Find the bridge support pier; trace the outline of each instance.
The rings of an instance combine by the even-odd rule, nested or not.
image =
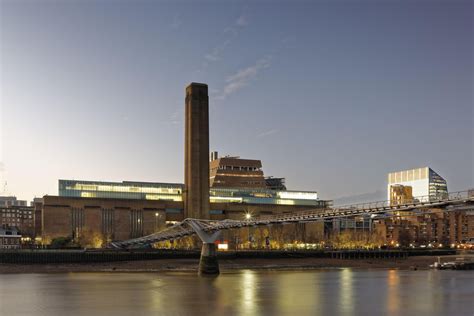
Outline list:
[[[218,237],[221,231],[215,231],[211,233],[204,231],[202,224],[198,221],[191,220],[188,223],[200,238],[203,244],[202,245],[199,267],[198,274],[202,276],[207,276],[218,275],[220,272],[218,263],[216,246],[214,242]]]
[[[216,244],[212,243],[203,242],[200,259],[198,275],[216,275],[220,274],[218,261],[217,257]]]

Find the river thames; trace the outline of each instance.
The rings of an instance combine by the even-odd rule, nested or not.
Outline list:
[[[334,269],[335,270],[267,271],[242,270],[222,274],[216,278],[201,278],[192,273],[75,273],[53,274],[0,274],[0,315],[300,315],[474,315],[474,273],[470,271],[425,271]]]

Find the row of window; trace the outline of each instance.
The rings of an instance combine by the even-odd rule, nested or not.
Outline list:
[[[62,190],[60,184],[60,191],[92,191],[103,192],[126,193],[153,193],[176,194],[181,194],[182,190],[181,188],[175,188],[155,187],[141,186],[119,185],[102,185],[82,184],[78,183],[72,186],[66,186]]]
[[[32,215],[25,215],[17,214],[17,216],[14,215],[16,214],[5,213],[7,214],[3,213],[2,212],[2,216],[3,218],[7,217],[5,218],[11,218],[9,217],[15,218],[13,217],[28,219],[26,218],[32,219]]]
[[[20,219],[10,218],[4,218],[6,219],[2,219],[2,223],[4,222],[8,222],[8,223],[12,222],[16,222],[20,223],[21,221]]]
[[[0,245],[16,245],[20,244],[20,238],[13,238],[9,237],[11,238],[0,238]]]
[[[31,210],[25,211],[26,210],[10,209],[0,209],[0,212],[3,213],[17,213],[32,214],[32,211]]]
[[[248,171],[258,171],[261,169],[256,167],[242,166],[224,166],[222,165],[217,168],[220,170],[231,170]]]

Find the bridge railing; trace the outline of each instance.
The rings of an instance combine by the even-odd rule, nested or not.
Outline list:
[[[400,211],[412,209],[415,207],[428,207],[453,201],[461,201],[469,198],[468,191],[459,191],[436,197],[432,196],[421,196],[411,199],[403,201],[403,203],[393,203],[388,200],[365,203],[352,204],[323,209],[314,209],[268,216],[264,218],[254,218],[250,220],[246,220],[244,226],[249,226],[259,224],[268,221],[275,222],[296,221],[300,218],[302,221],[309,220],[313,220],[319,218],[346,216],[368,215],[380,213]]]
[[[416,208],[441,206],[458,202],[469,201],[474,201],[474,196],[470,196],[468,191],[451,192],[443,197],[424,196],[395,204],[388,201],[382,201],[367,203],[354,204],[326,209],[316,209],[298,212],[278,214],[273,216],[257,217],[244,220],[236,220],[228,219],[215,221],[217,220],[186,219],[164,230],[151,235],[125,241],[113,242],[111,246],[118,247],[125,247],[133,245],[148,244],[160,241],[179,238],[195,234],[195,232],[189,223],[191,221],[199,223],[202,230],[208,232],[220,230],[252,226],[277,224],[325,220],[329,218],[378,214],[384,214],[416,209]]]
[[[444,193],[440,193],[437,195],[433,195],[417,196],[410,199],[404,199],[399,202],[395,201],[385,200],[369,202],[353,204],[341,205],[337,205],[332,208],[335,209],[354,209],[352,208],[361,209],[391,208],[407,206],[420,205],[427,203],[433,203],[445,201],[460,200],[467,198],[469,198],[469,191],[460,191],[456,192]]]

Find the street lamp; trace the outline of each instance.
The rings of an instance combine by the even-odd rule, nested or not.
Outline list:
[[[160,215],[157,211],[155,214],[155,232],[157,232],[158,228],[158,219]]]
[[[251,246],[251,242],[250,229],[250,225],[247,225],[248,231],[248,239],[249,247],[248,247],[250,250]],[[245,215],[245,219],[246,217],[247,222],[249,222],[252,216],[251,217],[251,213],[247,212]]]

